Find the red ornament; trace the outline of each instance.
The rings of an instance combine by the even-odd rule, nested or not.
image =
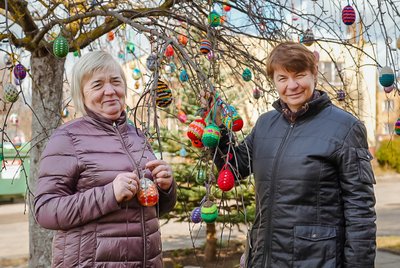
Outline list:
[[[195,148],[200,148],[204,147],[203,142],[202,144],[201,140],[197,140],[197,139],[195,140],[191,140],[192,146],[197,147]]]
[[[139,187],[137,195],[138,200],[141,205],[146,206],[152,206],[156,205],[159,199],[159,195],[157,187],[155,183],[151,180],[147,178],[143,178],[141,179],[140,180]]]
[[[223,9],[225,12],[229,12],[231,10],[231,6],[227,5],[223,5]]]
[[[169,44],[166,49],[165,54],[166,57],[172,57],[174,54],[174,50],[172,45],[170,44]]]
[[[349,5],[348,5],[344,7],[342,11],[342,19],[343,23],[347,25],[351,25],[355,22],[356,16],[356,15],[355,11],[353,7]]]
[[[189,128],[187,132],[187,136],[192,140],[201,140],[204,130],[204,129],[206,126],[206,124],[203,118],[199,118],[201,119],[197,119],[189,124]]]
[[[243,122],[242,118],[240,117],[237,118],[233,120],[232,130],[236,132],[241,130],[243,126],[244,123]]]
[[[234,176],[230,169],[226,167],[221,170],[221,171],[218,176],[217,183],[219,187],[222,191],[229,191],[233,188],[235,183]]]

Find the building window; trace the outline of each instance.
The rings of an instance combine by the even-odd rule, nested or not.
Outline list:
[[[322,81],[326,81],[331,84],[335,84],[337,85],[342,83],[342,81],[339,74],[342,70],[343,64],[339,62],[333,63],[335,62],[320,62],[319,66],[319,70],[322,76]]]
[[[383,110],[386,111],[394,111],[394,100],[392,99],[386,99],[385,101],[384,99]]]

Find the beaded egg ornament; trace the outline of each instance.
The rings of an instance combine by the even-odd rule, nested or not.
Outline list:
[[[223,191],[229,191],[234,187],[235,183],[234,175],[228,167],[224,167],[220,172],[218,176],[217,183],[219,188]]]
[[[194,223],[200,223],[202,219],[201,216],[201,211],[200,207],[196,207],[192,210],[191,215],[191,221]]]
[[[137,195],[138,200],[140,204],[147,207],[156,205],[159,199],[159,195],[157,187],[155,183],[151,180],[147,178],[141,178],[139,182],[139,187]]]
[[[201,140],[202,136],[204,132],[204,128],[206,127],[206,124],[203,118],[195,119],[195,120],[189,124],[187,134],[188,138],[192,140]]]
[[[15,78],[20,79],[18,80],[23,80],[26,76],[26,71],[25,67],[21,64],[17,64],[14,68],[13,71]]]
[[[186,70],[182,70],[179,76],[179,80],[182,82],[186,82],[190,79],[189,78],[188,74]]]
[[[65,57],[67,55],[69,51],[68,42],[66,38],[62,36],[58,36],[54,41],[53,46],[53,53],[56,57],[61,58]]]
[[[218,27],[221,23],[221,16],[214,10],[210,12],[208,16],[208,22],[211,27]]]
[[[16,86],[12,84],[6,84],[3,89],[4,89],[4,98],[6,102],[8,102],[13,103],[17,101],[19,97],[19,92]]]
[[[252,74],[249,68],[245,68],[242,74],[242,76],[243,80],[247,82],[251,80],[252,78]]]

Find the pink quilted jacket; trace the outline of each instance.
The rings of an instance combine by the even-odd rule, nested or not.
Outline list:
[[[112,182],[116,175],[122,172],[130,172],[136,169],[135,160],[143,168],[146,162],[156,158],[141,132],[137,133],[135,127],[127,124],[125,112],[117,122],[112,122],[88,111],[88,115],[70,122],[58,128],[51,137],[42,155],[36,188],[34,206],[37,221],[42,227],[57,230],[53,240],[53,258],[52,267],[162,267],[162,252],[158,216],[173,210],[176,200],[176,187],[175,182],[168,192],[160,191],[159,205],[152,207],[142,207],[136,199],[118,205],[114,196]],[[146,177],[151,177],[151,173],[147,170]]]

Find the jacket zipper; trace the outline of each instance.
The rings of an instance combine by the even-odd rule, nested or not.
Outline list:
[[[144,217],[144,213],[143,208],[142,206],[140,210],[141,216],[141,220],[143,236],[143,268],[147,267],[146,266],[146,236],[144,224],[145,224]],[[120,132],[115,122],[113,122],[113,127],[118,135],[122,144],[124,149],[128,156],[131,161],[132,165],[138,169],[141,167],[137,164],[129,152],[124,141]],[[139,170],[138,171],[138,173],[142,173]]]
[[[264,246],[264,252],[263,256],[262,267],[264,267],[267,260],[267,267],[270,267],[271,263],[271,253],[272,241],[271,237],[272,233],[272,226],[271,228],[272,221],[272,217],[275,192],[276,182],[275,184],[277,167],[279,165],[283,150],[286,143],[287,139],[290,135],[294,127],[294,123],[291,123],[285,134],[285,135],[279,147],[277,154],[274,161],[272,174],[271,179],[270,197],[268,201],[268,206],[270,209],[268,214],[267,212],[267,219],[268,221],[267,226],[267,230],[266,234],[265,239],[267,246]]]

